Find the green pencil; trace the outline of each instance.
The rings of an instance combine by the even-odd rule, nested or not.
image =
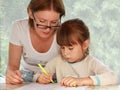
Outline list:
[[[48,74],[46,70],[43,68],[41,64],[38,64],[38,65],[42,71],[43,73]],[[55,83],[53,82],[55,81],[51,80],[52,83]]]

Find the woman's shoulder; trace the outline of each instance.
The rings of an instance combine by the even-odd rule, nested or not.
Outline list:
[[[17,33],[19,28],[19,31],[27,31],[29,28],[28,19],[19,19],[21,20],[17,20],[13,22],[12,26],[12,30],[15,32],[16,31]]]
[[[28,19],[20,19],[15,21],[14,20],[13,25],[24,25],[28,24]]]

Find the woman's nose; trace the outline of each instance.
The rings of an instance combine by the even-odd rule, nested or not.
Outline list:
[[[51,22],[47,22],[47,26],[51,26]]]

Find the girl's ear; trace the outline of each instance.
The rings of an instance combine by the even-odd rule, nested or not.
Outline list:
[[[83,46],[83,50],[85,50],[89,47],[90,43],[90,40],[88,39],[84,41]]]
[[[33,19],[33,14],[31,10],[30,9],[29,7],[27,10],[27,11],[30,18]]]

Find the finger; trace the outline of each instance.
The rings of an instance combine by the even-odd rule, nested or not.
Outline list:
[[[50,82],[51,78],[48,76],[47,76],[43,78],[45,82]]]
[[[17,84],[22,83],[22,82],[18,80],[13,77],[7,77],[6,79],[6,83],[9,84]]]
[[[48,81],[52,80],[52,74],[44,74],[44,79]]]
[[[21,82],[22,77],[20,75],[20,71],[17,70],[15,71],[8,72],[7,76],[12,78],[13,80],[13,78],[16,79],[20,80]]]
[[[9,77],[12,81],[17,83],[18,82],[19,83],[23,81],[22,77],[18,75],[19,71],[13,71],[15,72],[11,72],[11,75],[10,73]]]
[[[39,78],[39,83],[45,84],[50,83],[50,80],[49,75],[43,74],[41,74]]]
[[[64,86],[64,82],[66,78],[63,78],[61,81],[61,85]]]
[[[71,82],[69,81],[71,80],[66,80],[68,81],[65,81],[64,85],[65,83],[65,86],[69,87]]]
[[[18,70],[16,70],[16,74],[20,77],[22,77],[22,75],[20,71]]]
[[[40,83],[42,84],[46,84],[50,83],[50,79],[49,81],[45,79],[42,79]]]
[[[7,72],[6,75],[6,83],[11,84],[15,84],[22,83],[20,79],[19,81],[19,77],[16,73],[16,71],[13,71],[11,70]]]
[[[70,87],[72,82],[73,82],[73,79],[71,78],[66,78],[68,79],[64,80],[64,84],[65,86]]]
[[[48,74],[49,79],[52,80],[53,74]]]
[[[19,82],[13,81],[11,81],[10,84],[16,85],[17,84],[21,84],[23,82],[17,81]]]
[[[19,80],[22,81],[23,81],[21,72],[18,70],[17,69],[16,73],[18,77]]]
[[[62,86],[66,86],[67,78],[64,78],[61,82],[61,84]]]
[[[14,79],[14,80],[19,82],[20,80],[20,82],[23,81],[22,77],[21,77],[16,74],[15,73],[13,78],[12,76],[10,77]]]

